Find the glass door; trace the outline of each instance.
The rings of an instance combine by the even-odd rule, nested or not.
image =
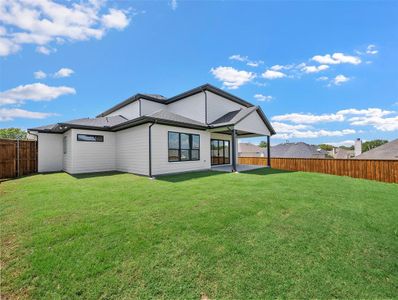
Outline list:
[[[229,164],[230,162],[230,142],[225,140],[213,140],[212,138],[211,143],[211,165]]]

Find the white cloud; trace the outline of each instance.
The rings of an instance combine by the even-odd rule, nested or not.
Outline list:
[[[378,50],[377,50],[375,45],[371,44],[367,46],[366,53],[370,55],[374,55],[378,53]]]
[[[110,10],[109,8],[109,14],[103,15],[102,18],[102,22],[105,27],[109,29],[114,28],[114,29],[123,30],[128,25],[130,21],[124,11],[119,10],[111,8]]]
[[[260,94],[255,94],[254,97],[256,100],[261,101],[267,101],[267,102],[272,100],[273,98],[272,96]]]
[[[330,67],[327,65],[320,65],[318,66],[306,66],[301,69],[301,71],[305,72],[306,73],[317,73],[324,70],[328,69]]]
[[[40,83],[32,83],[34,84],[21,85],[17,87],[1,92],[0,93],[0,105],[15,104],[19,104],[23,103],[28,100],[35,101],[50,101],[59,97],[63,95],[71,94],[75,94],[76,92],[74,88],[63,86],[53,87]]]
[[[347,135],[354,134],[357,132],[356,131],[352,129],[334,130],[335,131],[326,130],[320,129],[322,130],[308,130],[304,131],[296,130],[289,133],[277,133],[274,137],[274,138],[279,139],[300,138],[310,138],[329,137],[342,136]]]
[[[349,147],[353,145],[354,145],[355,141],[353,140],[343,140],[345,141],[335,142],[325,142],[324,144],[332,145],[333,146],[337,147],[344,146]]]
[[[36,48],[36,52],[46,55],[47,55],[51,54],[52,50],[50,48],[43,46],[39,46],[37,47]]]
[[[21,109],[13,108],[11,109],[3,108],[1,109],[0,110],[0,121],[11,121],[17,118],[39,119],[43,119],[57,114],[52,113],[34,112]]]
[[[335,53],[332,55],[328,54],[321,56],[323,55],[316,55],[312,57],[312,61],[313,60],[321,64],[327,64],[325,65],[336,64],[340,64],[347,63],[356,65],[361,63],[361,59],[359,57],[355,56],[346,55],[342,53]]]
[[[258,67],[259,65],[265,63],[261,60],[255,61],[249,59],[248,56],[243,56],[239,54],[234,54],[236,55],[232,55],[228,58],[231,60],[234,60],[247,63],[246,64],[246,65],[254,67]]]
[[[307,129],[310,127],[307,125],[302,124],[294,125],[278,122],[272,122],[272,125],[277,133],[281,132],[286,133],[293,132],[298,130]]]
[[[382,117],[396,112],[393,111],[383,110],[379,108],[370,108],[366,109],[347,109],[338,111],[337,114],[342,115],[363,115],[369,117]]]
[[[326,122],[340,122],[344,121],[344,115],[340,114],[330,114],[316,115],[308,113],[309,114],[297,113],[291,113],[289,114],[279,115],[272,117],[273,122],[274,121],[287,121],[298,124],[312,124]]]
[[[286,73],[285,75],[283,72],[271,70],[266,70],[262,75],[263,78],[272,80],[275,79],[286,77]]]
[[[176,10],[178,6],[178,4],[177,0],[171,0],[169,3],[170,7],[171,5],[172,10]]]
[[[12,31],[4,32],[0,40],[0,55],[7,56],[20,50],[23,44],[34,44],[38,46],[37,51],[44,54],[48,54],[54,51],[50,46],[53,42],[56,43],[68,41],[81,41],[88,40],[93,38],[100,39],[106,34],[107,30],[115,28],[120,30],[126,27],[130,21],[125,11],[112,8],[105,13],[102,13],[105,7],[106,2],[102,1],[64,2],[60,3],[48,0],[31,0],[27,1],[21,0],[5,0],[0,2],[0,22],[13,29]]]
[[[385,118],[378,116],[370,117],[366,116],[363,116],[359,117],[353,117],[349,119],[351,125],[362,126],[372,126],[378,130],[383,131],[393,131],[398,130],[398,116],[393,117]]]
[[[231,67],[226,67],[220,66],[216,68],[212,68],[210,71],[218,80],[222,81],[224,86],[229,89],[236,89],[241,86],[249,82],[255,78],[256,76],[254,73],[246,71],[240,70],[235,69]]]
[[[317,80],[320,81],[325,81],[329,79],[327,76],[320,76],[322,77],[318,77]]]
[[[342,85],[341,84],[349,81],[350,79],[350,78],[345,76],[341,74],[339,75],[338,75],[334,78],[331,80],[330,84],[338,85]]]
[[[34,73],[34,78],[37,79],[43,79],[47,77],[47,74],[44,72],[40,70],[35,72]]]
[[[74,72],[72,69],[66,68],[61,68],[61,69],[57,71],[54,75],[55,78],[60,78],[67,77],[71,76]]]

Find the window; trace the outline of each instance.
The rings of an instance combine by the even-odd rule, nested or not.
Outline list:
[[[104,136],[100,135],[93,135],[81,134],[77,134],[77,141],[92,142],[103,142],[104,140]]]
[[[67,154],[67,138],[65,135],[63,138],[63,153],[66,154]]]
[[[168,132],[168,162],[187,161],[195,161],[200,160],[200,136],[196,134],[192,134],[173,132]]]

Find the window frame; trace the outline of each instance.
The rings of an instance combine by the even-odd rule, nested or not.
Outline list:
[[[168,157],[168,162],[174,163],[179,162],[200,161],[200,134],[188,133],[184,132],[168,131],[168,147],[167,151]],[[177,134],[178,136],[178,148],[171,148],[170,145],[170,134]],[[188,135],[189,137],[189,146],[188,150],[187,148],[182,149],[181,146],[181,135]],[[170,156],[169,154],[170,150],[172,150],[177,151],[178,155],[178,160],[170,160]],[[182,150],[187,151],[188,151],[189,155],[189,159],[181,159],[181,156]],[[193,139],[194,135],[198,137],[198,148],[193,148]],[[192,151],[197,151],[198,153],[198,158],[196,159],[192,159]]]
[[[80,133],[82,134],[77,134],[77,141],[80,142],[104,142],[104,135],[100,135],[86,134]],[[81,140],[80,141],[79,136],[83,136],[82,135],[86,136],[90,136],[95,137],[95,138],[96,140]],[[96,138],[99,137],[103,140],[97,140]]]

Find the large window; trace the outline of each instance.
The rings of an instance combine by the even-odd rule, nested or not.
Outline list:
[[[168,162],[187,161],[196,161],[200,159],[200,136],[196,134],[192,134],[173,132],[168,132]]]
[[[77,134],[77,141],[92,142],[103,142],[104,140],[104,136],[102,135],[93,135],[81,134]]]

